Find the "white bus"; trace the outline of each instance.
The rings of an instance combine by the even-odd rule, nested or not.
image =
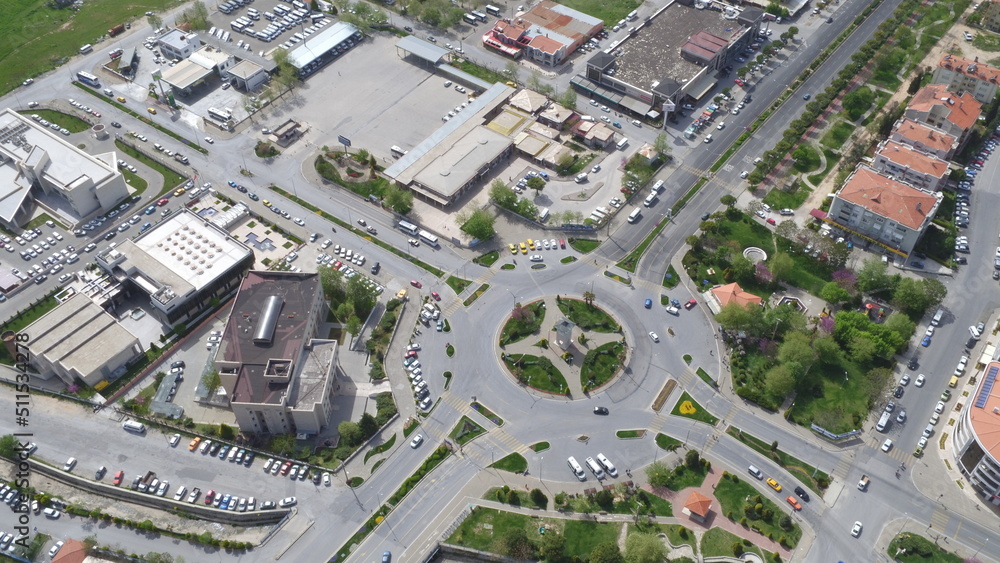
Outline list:
[[[574,457],[568,457],[568,464],[572,471],[579,481],[586,481],[586,475],[583,469],[575,459]]]
[[[487,16],[483,13],[478,11],[469,12],[481,22],[486,22],[487,20]]]
[[[92,86],[100,87],[101,85],[99,79],[95,75],[82,71],[77,72],[77,79],[81,82],[85,83]]]
[[[232,119],[232,113],[230,110],[226,109],[209,108],[208,113],[211,118],[222,122],[226,122]]]
[[[415,225],[406,221],[401,221],[396,225],[400,230],[410,235],[418,235],[419,231],[418,227]]]
[[[486,5],[485,7],[485,11],[489,14],[496,16],[500,16],[501,12],[500,8],[492,5]]]
[[[476,25],[479,23],[477,18],[471,14],[467,13],[463,15],[463,20],[468,23],[472,25]]]
[[[421,241],[431,246],[435,247],[439,246],[438,237],[425,230],[420,230],[418,234]]]

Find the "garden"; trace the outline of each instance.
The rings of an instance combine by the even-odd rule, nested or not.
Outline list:
[[[974,559],[965,559],[954,553],[949,552],[935,542],[921,536],[907,532],[897,534],[890,543],[887,549],[887,553],[892,560],[904,563],[962,563],[966,561],[973,562],[978,560]]]
[[[582,330],[606,333],[618,332],[621,328],[609,314],[593,304],[593,296],[586,301],[568,298],[557,297],[557,303],[561,312]]]
[[[688,418],[714,426],[720,420],[707,411],[699,404],[685,391],[678,400],[671,412],[672,415]]]
[[[607,343],[587,352],[581,365],[580,380],[584,389],[591,389],[599,387],[611,379],[617,372],[625,360],[626,352],[626,347],[623,341]]]
[[[548,358],[524,354],[503,354],[503,360],[506,366],[519,382],[541,391],[554,394],[563,395],[568,394],[568,388],[564,377],[558,368],[554,366]]]
[[[518,342],[539,331],[545,316],[545,308],[544,301],[540,300],[523,306],[519,303],[515,305],[510,317],[502,329],[499,343],[501,347]]]
[[[744,527],[751,529],[788,548],[795,548],[802,536],[802,529],[768,498],[763,497],[754,487],[728,472],[724,472],[713,494],[720,503],[721,511],[730,520],[739,522]]]

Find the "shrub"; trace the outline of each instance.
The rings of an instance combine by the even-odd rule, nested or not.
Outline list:
[[[513,506],[517,506],[521,503],[517,492],[513,490],[509,490],[507,494],[507,502]]]
[[[536,488],[531,490],[530,495],[531,499],[534,503],[542,508],[547,508],[547,497],[540,489]]]

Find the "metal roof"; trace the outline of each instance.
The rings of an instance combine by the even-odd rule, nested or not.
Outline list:
[[[420,58],[433,63],[438,63],[444,56],[450,52],[449,50],[411,35],[402,38],[397,42],[396,47],[404,50]]]
[[[352,24],[344,22],[337,22],[324,30],[307,37],[303,44],[290,51],[287,59],[294,67],[301,69],[327,53],[338,45],[360,31]]]

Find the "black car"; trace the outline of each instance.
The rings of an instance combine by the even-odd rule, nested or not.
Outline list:
[[[902,386],[897,386],[893,394],[895,398],[900,398],[903,396],[904,390]]]
[[[964,265],[968,263],[967,258],[963,256],[958,256],[956,255],[954,259],[955,263],[958,264]]]
[[[186,366],[185,362],[183,361],[175,361],[169,366],[172,368],[185,368]]]
[[[380,269],[380,262],[376,262],[371,268],[371,272],[373,275],[377,275],[379,273]]]
[[[111,121],[111,126],[117,128],[121,128],[122,126],[121,124],[115,121],[113,121],[112,123]]]
[[[413,30],[412,27],[408,26],[404,26],[404,28],[403,29],[408,32],[411,32],[412,34]]]
[[[916,359],[915,357],[910,359],[907,365],[908,369],[913,370],[914,370],[918,369],[919,365],[917,358]]]
[[[117,232],[116,230],[113,230],[109,232],[104,236],[104,240],[110,240],[114,238],[116,236]]]
[[[243,460],[243,465],[247,467],[250,467],[255,457],[255,456],[254,452],[247,452]]]
[[[797,486],[798,487],[795,487],[794,491],[799,497],[808,502],[810,498],[807,492],[803,489],[801,487]]]
[[[594,414],[599,415],[607,415],[609,414],[609,410],[605,407],[594,407]]]

